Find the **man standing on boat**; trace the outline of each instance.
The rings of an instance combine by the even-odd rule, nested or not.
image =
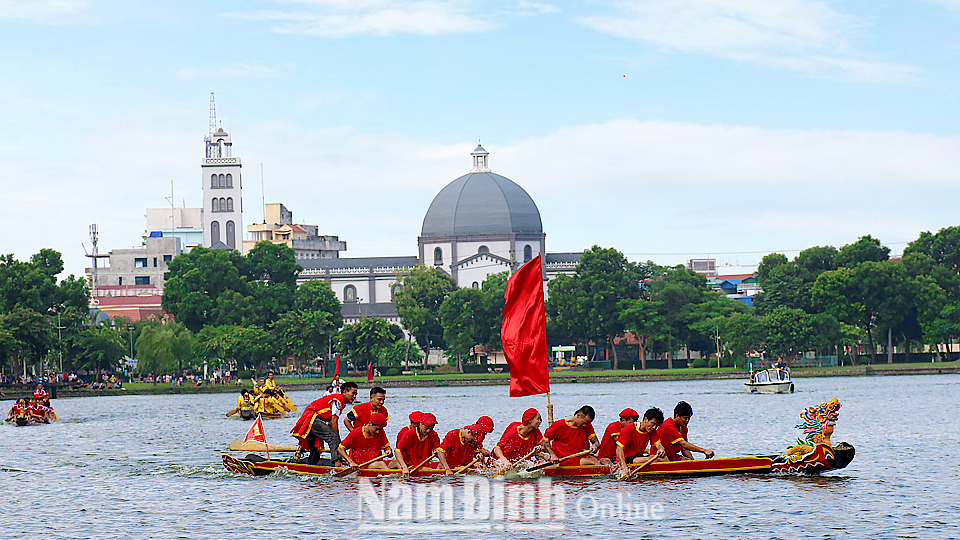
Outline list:
[[[368,422],[372,414],[379,412],[389,421],[389,414],[384,406],[386,390],[375,385],[370,391],[370,401],[354,406],[346,415],[343,420],[345,427],[351,432],[357,428],[361,427]]]
[[[657,436],[657,429],[664,421],[663,413],[659,408],[653,407],[646,411],[642,420],[627,425],[622,428],[616,443],[616,459],[622,473],[627,474],[627,464],[634,464],[655,454],[659,457],[656,461],[667,461],[666,453]],[[649,455],[645,455],[645,450],[649,444]]]
[[[437,418],[431,413],[418,413],[418,422],[402,429],[397,440],[395,456],[395,461],[390,462],[389,468],[401,468],[403,476],[409,476],[411,467],[415,467],[425,460],[440,448],[441,444],[439,437],[433,428],[437,425]]]
[[[354,467],[361,463],[367,462],[383,454],[393,456],[389,441],[384,431],[387,424],[387,420],[384,415],[374,412],[364,425],[351,431],[337,447],[338,454],[347,461],[350,467]],[[381,459],[366,465],[369,469],[389,469],[387,462]]]
[[[506,467],[512,467],[515,461],[531,453],[535,448],[539,448],[546,452],[542,445],[543,437],[539,427],[543,419],[536,408],[530,408],[524,412],[521,421],[509,424],[497,445],[493,448],[492,453],[499,463]]]
[[[590,405],[584,405],[572,417],[556,421],[545,431],[543,441],[550,454],[551,462],[558,463],[564,458],[588,449],[595,454],[599,449],[599,442],[591,424],[595,417],[595,411]],[[589,465],[599,465],[599,460],[593,455],[585,455],[578,460],[574,459],[564,462],[564,466]]]
[[[680,401],[675,408],[673,417],[666,419],[658,429],[658,437],[669,461],[694,460],[692,452],[704,453],[706,459],[710,459],[716,454],[712,451],[706,450],[687,441],[688,431],[687,427],[693,414],[692,408],[686,401]]]
[[[343,394],[334,394],[317,399],[305,408],[299,420],[291,431],[292,435],[297,438],[300,446],[311,452],[306,464],[315,465],[320,458],[321,441],[326,442],[332,453],[339,447],[341,440],[338,427],[340,415],[346,405],[355,402],[359,386],[354,382],[348,382],[343,385]]]
[[[633,408],[626,408],[619,414],[619,420],[608,425],[601,440],[599,455],[600,464],[607,465],[611,465],[616,458],[617,441],[621,431],[624,427],[634,423],[639,419],[639,415]]]

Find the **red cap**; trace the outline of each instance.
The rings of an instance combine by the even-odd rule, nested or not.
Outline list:
[[[483,429],[487,433],[491,433],[494,428],[494,423],[492,419],[488,416],[483,416],[478,419],[476,425]]]
[[[418,423],[422,421],[423,413],[420,411],[415,411],[409,414],[409,421],[412,423]]]
[[[387,421],[386,417],[382,414],[378,412],[375,412],[371,414],[369,423],[382,428],[387,425]]]
[[[627,408],[620,412],[620,418],[639,418],[639,414],[635,410],[631,408]]]
[[[522,417],[522,423],[526,424],[533,419],[539,414],[538,410],[535,408],[528,408],[524,413]]]
[[[476,424],[465,426],[471,433],[476,441],[482,441],[486,434],[483,430],[483,428]]]
[[[434,414],[430,413],[423,413],[420,422],[426,426],[435,426],[438,422]]]

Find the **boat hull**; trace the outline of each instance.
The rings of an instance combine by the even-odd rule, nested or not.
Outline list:
[[[750,383],[744,383],[750,393],[772,394],[783,393],[794,393],[794,385],[792,381],[780,381],[778,382]]]
[[[235,473],[256,476],[264,476],[279,470],[285,470],[299,474],[314,475],[321,475],[339,472],[346,468],[320,465],[310,465],[283,461],[263,460],[258,456],[249,456],[245,459],[239,459],[224,453],[222,460],[226,469]],[[400,469],[362,469],[356,472],[356,477],[362,477],[369,478],[383,476],[400,476],[402,472]],[[414,477],[439,476],[445,475],[444,469],[423,468],[410,475]]]

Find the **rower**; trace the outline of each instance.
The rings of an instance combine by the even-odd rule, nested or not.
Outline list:
[[[480,447],[480,451],[484,456],[488,457],[492,454],[482,446],[486,435],[493,432],[494,426],[494,422],[490,416],[482,416],[477,420],[476,425],[480,428],[480,432],[476,438],[476,444]]]
[[[384,431],[387,423],[386,417],[377,411],[370,415],[369,421],[351,431],[342,441],[337,448],[339,455],[348,462],[350,467],[354,467],[361,463],[368,462],[382,454],[393,455],[389,441]],[[365,465],[369,469],[389,469],[388,463],[382,459]]]
[[[16,402],[9,412],[6,421],[10,422],[14,422],[19,426],[26,426],[30,417],[30,407],[25,398],[22,398],[16,401]]]
[[[659,457],[656,461],[667,461],[665,451],[657,435],[657,429],[664,421],[663,413],[659,408],[653,407],[646,411],[642,420],[625,425],[622,429],[616,443],[616,460],[623,474],[627,473],[627,465],[636,463],[640,460],[648,457],[645,453],[648,443],[650,447],[649,457],[655,454]]]
[[[524,411],[521,421],[509,424],[498,443],[493,449],[492,453],[499,463],[507,467],[512,467],[515,461],[527,455],[536,448],[540,448],[546,452],[542,445],[543,437],[539,427],[542,422],[542,417],[535,407]]]
[[[322,442],[326,442],[331,450],[338,448],[341,441],[339,433],[339,417],[346,404],[355,402],[358,389],[356,382],[348,382],[343,385],[344,393],[321,397],[308,405],[290,433],[296,437],[301,448],[309,450],[310,455],[306,464],[313,465],[319,461]]]
[[[621,431],[624,427],[637,421],[640,415],[632,408],[626,408],[619,414],[619,420],[608,425],[601,440],[599,455],[600,464],[605,465],[611,465],[616,458],[617,440]]]
[[[370,401],[353,407],[343,419],[344,424],[351,433],[355,429],[361,427],[368,422],[372,413],[378,412],[384,415],[385,419],[389,420],[389,414],[384,406],[386,390],[375,385],[370,391]]]
[[[410,426],[405,426],[401,431],[396,444],[395,460],[389,463],[390,468],[401,468],[403,476],[409,476],[410,468],[420,464],[440,448],[441,444],[439,437],[433,427],[437,425],[437,418],[431,413],[422,413],[418,412],[418,421]]]
[[[399,431],[397,437],[397,446],[399,449],[399,443],[400,439],[407,430],[415,429],[422,420],[423,414],[425,414],[420,411],[414,411],[409,414],[408,418],[410,423],[406,426],[403,426]]]
[[[599,444],[595,432],[591,424],[595,417],[595,411],[591,406],[585,405],[576,411],[572,417],[555,421],[544,433],[543,443],[550,453],[551,462],[558,463],[560,459],[588,449],[594,454],[599,450]],[[599,465],[599,460],[593,455],[586,455],[577,460],[568,460],[564,466],[587,465]]]
[[[675,408],[673,417],[666,419],[658,429],[658,436],[668,459],[671,461],[690,460],[694,459],[692,452],[704,453],[706,459],[710,459],[716,454],[712,451],[706,450],[687,441],[688,431],[687,427],[693,414],[692,408],[686,401],[680,401]]]
[[[48,394],[44,389],[42,383],[38,383],[33,393],[32,400],[39,400],[45,405],[49,406],[49,398]]]
[[[480,426],[473,424],[459,429],[455,429],[448,432],[441,443],[438,453],[440,464],[447,476],[454,473],[453,468],[460,468],[471,462],[477,453],[483,453],[484,449],[476,440],[483,437],[484,431]]]
[[[269,371],[267,378],[263,382],[261,387],[263,391],[270,390],[275,390],[276,386],[274,379],[274,373]]]

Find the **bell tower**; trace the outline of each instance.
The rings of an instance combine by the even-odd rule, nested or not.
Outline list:
[[[229,134],[221,128],[216,128],[216,119],[214,93],[210,93],[210,128],[208,136],[204,138],[205,146],[205,155],[201,165],[202,175],[203,203],[204,247],[225,246],[232,250],[240,249],[242,245],[242,203],[241,162],[239,158],[232,156],[232,142]]]

